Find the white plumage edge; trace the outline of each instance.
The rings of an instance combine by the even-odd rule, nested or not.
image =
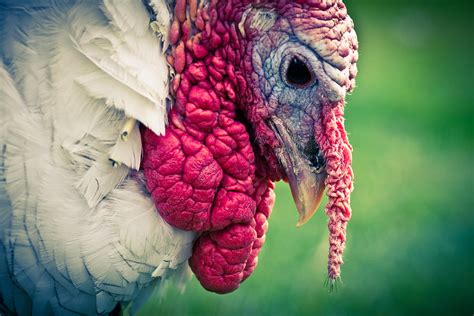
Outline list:
[[[0,296],[5,306],[20,315],[81,314],[108,314],[117,303],[134,301],[133,312],[156,290],[163,279],[172,274],[181,279],[188,274],[186,261],[190,254],[194,233],[177,230],[163,221],[145,189],[141,173],[133,170],[140,166],[141,143],[138,125],[134,126],[127,140],[121,142],[120,133],[128,118],[134,118],[158,134],[164,133],[170,73],[164,55],[170,18],[169,4],[163,0],[153,0],[153,8],[167,11],[157,12],[158,26],[150,27],[150,19],[142,2],[113,0],[72,2],[68,1],[15,1],[3,0],[0,4],[0,282]],[[117,167],[112,166],[111,159],[120,162]]]

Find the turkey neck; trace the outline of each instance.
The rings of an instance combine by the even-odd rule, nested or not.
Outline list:
[[[189,95],[201,88],[209,92],[210,96],[220,98],[220,115],[239,122],[245,126],[253,147],[255,172],[261,178],[268,178],[275,182],[285,177],[274,151],[274,147],[280,146],[273,132],[268,127],[266,121],[269,116],[268,110],[259,92],[247,82],[255,82],[255,70],[252,65],[252,53],[259,35],[251,26],[255,6],[254,1],[201,1],[199,5],[196,1],[177,1],[174,20],[170,32],[170,42],[172,46],[168,59],[176,73],[172,83],[171,92],[175,97],[175,104],[170,116],[170,121],[177,126],[186,129],[202,141],[209,129],[198,124],[187,124],[190,120],[196,123],[203,121],[193,109],[206,109],[207,104],[189,102]],[[205,120],[211,125],[220,118],[207,111],[199,113],[208,116]],[[265,12],[266,3],[261,3],[257,6]],[[268,12],[276,12],[273,7],[268,6]],[[280,8],[285,6],[285,1],[281,1]],[[258,135],[259,141],[255,140]]]
[[[237,111],[245,111],[242,100],[247,94],[246,78],[242,68],[248,47],[239,33],[235,21],[239,20],[247,6],[246,2],[205,2],[198,6],[196,1],[177,1],[170,36],[171,49],[167,60],[176,72],[171,85],[171,94],[174,98],[174,105],[169,114],[169,124],[164,135],[159,136],[147,129],[143,130],[143,167],[147,185],[159,213],[172,226],[201,233],[194,246],[190,266],[203,286],[209,290],[219,293],[225,293],[235,290],[256,268],[258,254],[264,242],[268,218],[274,203],[273,184],[265,171],[257,166],[252,140],[247,128],[248,124]]]

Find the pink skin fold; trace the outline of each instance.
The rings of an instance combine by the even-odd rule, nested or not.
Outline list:
[[[322,109],[322,120],[315,125],[315,132],[317,141],[323,151],[326,162],[326,168],[327,176],[325,182],[327,190],[328,202],[325,208],[325,211],[329,218],[328,229],[329,227],[329,242],[328,275],[330,280],[335,280],[339,278],[340,274],[340,267],[343,262],[342,255],[345,247],[347,222],[351,219],[350,195],[353,189],[353,174],[351,166],[352,160],[352,147],[348,141],[347,134],[344,128],[344,102],[338,102],[334,103],[324,102]]]
[[[251,13],[245,23],[240,23],[250,6],[269,6],[290,22],[292,28],[305,43],[317,47],[345,77],[336,80],[344,91],[352,89],[356,72],[357,49],[356,42],[345,34],[353,27],[344,6],[340,0],[256,1],[245,0],[211,1],[204,7],[199,6],[196,0],[177,0],[170,35],[171,50],[167,60],[176,72],[169,91],[175,102],[169,113],[169,122],[164,135],[158,136],[146,128],[142,128],[143,154],[142,166],[148,189],[160,215],[173,227],[199,233],[189,263],[191,268],[204,288],[217,293],[227,293],[237,289],[242,281],[249,277],[257,265],[259,253],[264,243],[270,214],[274,204],[273,182],[287,178],[274,152],[282,146],[267,122],[273,113],[271,108],[262,97],[258,86],[259,78],[253,69],[252,48],[260,38],[250,22]],[[338,101],[322,100],[319,116],[314,122],[314,136],[326,160],[326,184],[329,201],[325,210],[329,218],[330,244],[328,268],[329,279],[335,280],[339,277],[346,237],[346,227],[351,215],[350,196],[352,189],[351,149],[343,124],[344,97]],[[315,29],[308,30],[305,25],[316,24]]]

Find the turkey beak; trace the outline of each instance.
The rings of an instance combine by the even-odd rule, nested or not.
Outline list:
[[[324,182],[324,178],[310,173],[301,173],[295,177],[295,180],[289,180],[289,182],[293,198],[295,202],[299,215],[299,219],[296,226],[300,227],[309,221],[317,210],[321,202],[325,188]]]
[[[271,121],[274,130],[280,142],[283,146],[275,151],[286,173],[294,201],[296,205],[299,216],[297,227],[301,226],[308,222],[320,205],[325,188],[325,182],[326,174],[324,166],[324,160],[315,143],[312,150],[307,153],[299,149],[296,143],[290,135],[282,120],[274,116]]]

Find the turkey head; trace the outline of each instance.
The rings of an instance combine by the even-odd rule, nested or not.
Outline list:
[[[339,0],[261,1],[217,1],[177,0],[170,32],[171,47],[168,60],[175,72],[171,89],[174,105],[168,114],[169,122],[164,135],[157,135],[147,128],[142,131],[144,155],[142,164],[148,188],[160,214],[171,226],[199,233],[189,263],[197,278],[206,289],[219,293],[234,291],[255,269],[259,252],[265,240],[267,221],[274,203],[273,181],[288,180],[299,215],[298,225],[304,224],[316,212],[326,186],[329,201],[325,210],[329,218],[330,244],[328,270],[330,280],[336,280],[340,275],[347,223],[351,215],[349,196],[352,190],[351,148],[344,127],[343,113],[346,93],[353,88],[356,74],[357,41],[352,22],[343,3]]]

